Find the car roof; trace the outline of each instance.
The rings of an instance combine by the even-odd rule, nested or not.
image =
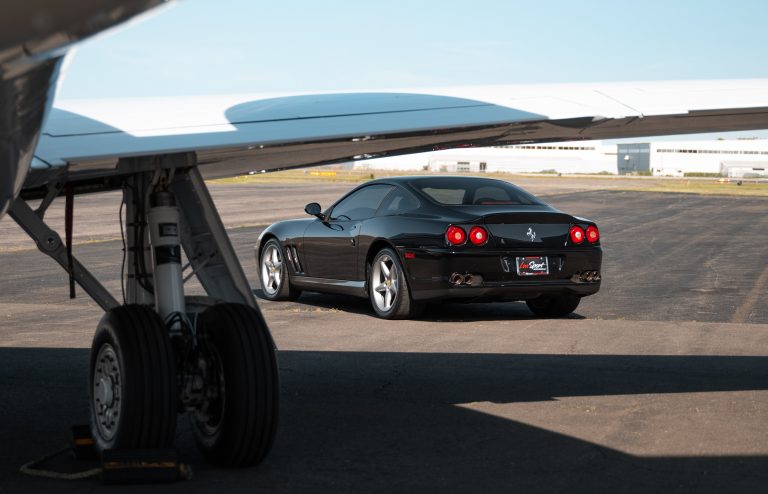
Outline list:
[[[454,180],[458,179],[465,180],[492,181],[510,183],[498,179],[487,177],[453,175],[410,175],[408,176],[401,176],[385,177],[368,181],[364,185],[379,183],[383,183],[400,184],[409,183],[414,180],[428,179],[437,182]]]

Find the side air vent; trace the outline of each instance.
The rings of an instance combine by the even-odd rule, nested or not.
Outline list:
[[[292,263],[296,272],[299,273],[303,273],[303,270],[299,260],[299,257],[295,246],[289,246],[288,251],[290,252],[289,257],[289,261],[292,256]]]

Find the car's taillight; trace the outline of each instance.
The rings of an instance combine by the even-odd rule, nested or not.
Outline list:
[[[466,232],[460,227],[454,226],[450,226],[446,232],[446,237],[449,242],[454,245],[460,245],[465,243],[467,239]]]
[[[575,244],[580,244],[584,241],[585,237],[585,231],[579,226],[575,225],[570,228],[570,235],[571,241]]]
[[[488,240],[488,234],[484,228],[477,226],[471,228],[469,235],[469,238],[472,243],[479,246],[484,245]]]
[[[600,236],[598,228],[595,226],[588,226],[586,230],[586,237],[589,243],[595,243],[599,241]]]

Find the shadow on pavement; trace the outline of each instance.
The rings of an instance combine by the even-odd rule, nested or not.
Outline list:
[[[768,478],[768,456],[637,457],[579,439],[456,405],[479,403],[543,402],[563,397],[768,390],[768,357],[687,356],[450,354],[281,351],[280,356],[282,400],[281,422],[275,447],[266,462],[256,469],[228,470],[206,466],[195,450],[185,420],[180,420],[180,453],[198,472],[193,482],[171,486],[150,486],[144,490],[200,492],[248,489],[300,492],[420,492],[424,491],[501,492],[756,492],[764,489]],[[27,478],[15,472],[20,464],[57,448],[66,441],[68,426],[87,420],[85,377],[88,351],[84,349],[26,349],[0,348],[0,445],[0,489],[3,493],[21,491],[58,492],[102,489],[96,481],[68,483]]]

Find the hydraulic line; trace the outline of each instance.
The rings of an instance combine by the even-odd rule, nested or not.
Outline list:
[[[72,185],[68,185],[66,188],[65,199],[65,237],[67,257],[67,269],[69,276],[69,281],[70,299],[75,299],[76,295],[75,287],[74,266],[72,249],[73,235],[73,220],[74,198],[74,189]]]

